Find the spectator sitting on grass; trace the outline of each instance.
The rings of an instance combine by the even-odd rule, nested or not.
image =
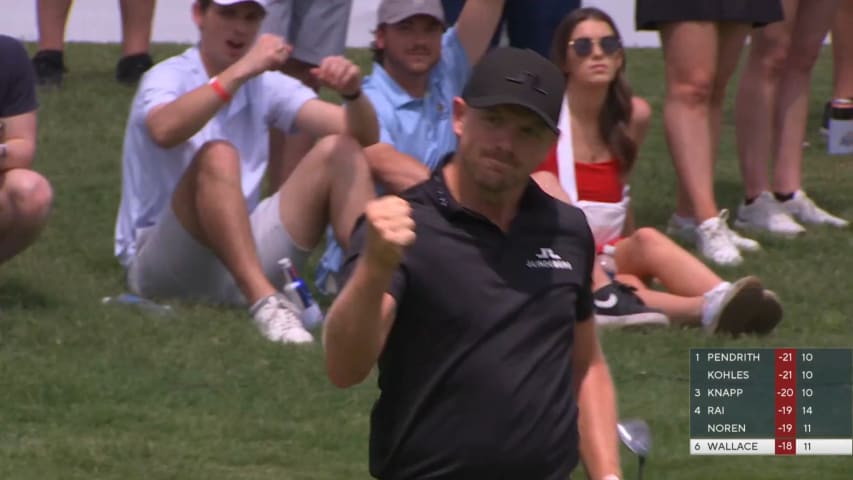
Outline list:
[[[38,237],[46,223],[51,207],[53,194],[49,182],[41,175],[31,169],[36,150],[37,122],[37,101],[35,91],[35,76],[24,46],[11,37],[0,35],[0,263],[7,261],[31,245]]]
[[[143,296],[172,297],[226,304],[248,305],[258,329],[270,340],[288,343],[310,343],[314,338],[301,324],[293,305],[278,291],[284,276],[276,262],[288,256],[299,269],[322,237],[326,224],[333,225],[337,240],[346,246],[355,220],[375,191],[361,147],[377,142],[378,128],[373,106],[361,93],[361,76],[359,68],[342,57],[326,57],[314,72],[320,84],[331,88],[348,100],[347,108],[317,100],[315,92],[295,79],[278,73],[292,49],[281,37],[269,34],[257,35],[266,11],[262,0],[199,0],[193,4],[193,17],[201,32],[198,45],[153,67],[142,79],[130,111],[123,147],[123,193],[116,226],[115,253],[126,270],[130,290]],[[261,185],[268,163],[268,130],[300,130],[322,138],[271,197],[261,200]]]
[[[765,289],[756,277],[746,277],[733,283],[725,282],[701,262],[655,229],[647,228],[631,231],[631,213],[626,184],[648,125],[650,109],[645,101],[632,95],[624,76],[625,55],[619,34],[610,16],[597,8],[582,8],[568,15],[556,31],[553,46],[553,59],[568,78],[560,122],[561,137],[534,177],[547,192],[584,210],[599,249],[611,250],[617,281],[634,287],[647,305],[661,310],[671,319],[682,324],[701,325],[710,333],[769,333],[782,318],[782,310],[775,295]],[[669,292],[654,291],[646,286],[644,279],[658,279]]]
[[[428,179],[431,171],[448,155],[456,150],[457,140],[451,124],[451,107],[454,97],[459,96],[470,74],[472,64],[477,62],[488,47],[491,36],[499,20],[504,1],[490,0],[468,0],[455,26],[444,31],[445,22],[441,1],[433,0],[417,3],[401,0],[385,0],[380,5],[373,49],[375,62],[372,75],[365,80],[364,90],[376,107],[380,126],[380,141],[366,150],[373,176],[387,192],[398,193]],[[600,267],[596,265],[596,320],[610,323],[657,324],[668,322],[664,315],[647,307],[629,290],[612,285]],[[336,269],[337,265],[326,256],[321,265]]]

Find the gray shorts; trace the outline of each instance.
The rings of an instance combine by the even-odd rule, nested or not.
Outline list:
[[[344,53],[352,0],[271,0],[267,7],[267,14],[261,29],[263,33],[272,33],[283,37],[295,47],[291,57],[318,66],[323,58]]]
[[[200,243],[185,230],[170,208],[158,224],[140,231],[137,237],[137,252],[127,271],[128,286],[133,293],[146,297],[167,298],[176,298],[217,304],[236,305],[246,305],[246,300],[227,268],[212,251]],[[279,211],[279,192],[260,202],[250,216],[250,224],[260,261],[267,277],[275,287],[281,288],[285,279],[277,263],[282,257],[290,257],[298,269],[304,266],[310,252],[295,245],[281,222]]]

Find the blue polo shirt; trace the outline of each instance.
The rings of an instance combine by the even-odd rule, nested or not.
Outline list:
[[[455,97],[460,96],[470,74],[471,66],[467,54],[459,40],[456,28],[452,27],[445,32],[442,39],[442,53],[439,61],[430,73],[426,96],[419,98],[411,96],[377,63],[373,63],[373,72],[363,81],[363,92],[371,101],[376,112],[380,128],[380,143],[390,144],[396,149],[417,159],[429,167],[431,171],[436,169],[446,155],[456,150],[457,140],[452,127],[452,104]],[[316,276],[316,286],[324,292],[331,293],[327,282],[329,273],[337,272],[343,259],[343,253],[337,243],[332,241],[321,259]]]
[[[430,74],[427,92],[423,98],[412,97],[390,77],[381,65],[373,63],[373,73],[364,80],[363,91],[371,100],[375,108],[380,126],[380,142],[392,145],[398,150],[414,157],[434,170],[445,155],[456,150],[457,140],[452,128],[452,105],[454,97],[460,96],[471,70],[470,62],[457,34],[456,27],[447,30],[442,39],[442,53],[439,61]]]

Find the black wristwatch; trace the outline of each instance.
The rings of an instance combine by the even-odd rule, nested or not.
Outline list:
[[[360,88],[358,91],[351,95],[341,94],[341,96],[345,101],[350,102],[358,99],[362,95],[362,91]]]

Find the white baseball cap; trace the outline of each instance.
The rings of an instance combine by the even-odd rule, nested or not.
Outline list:
[[[255,3],[259,5],[266,10],[267,4],[267,0],[211,0],[216,4],[225,6],[245,2],[251,2]]]

